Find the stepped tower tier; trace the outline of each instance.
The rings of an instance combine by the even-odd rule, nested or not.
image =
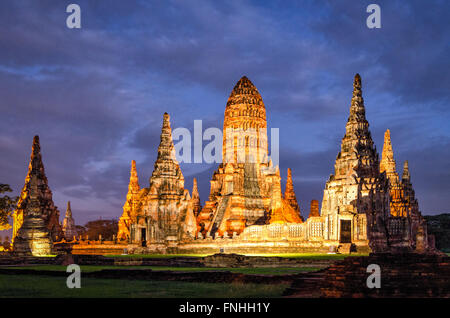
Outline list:
[[[226,105],[224,117],[223,161],[213,175],[211,182],[210,195],[204,206],[197,217],[199,229],[203,236],[219,237],[224,236],[230,236],[234,233],[239,234],[248,226],[265,224],[271,222],[301,222],[300,216],[281,195],[281,185],[278,167],[274,167],[268,156],[266,112],[263,100],[257,89],[249,79],[244,76],[237,82],[232,91]]]
[[[398,175],[396,169],[396,163],[394,158],[394,154],[391,139],[390,131],[391,130],[387,129],[384,136],[384,142],[382,155],[382,159],[380,163],[380,172],[385,173],[389,181],[390,203],[390,212],[392,216],[397,217],[406,217],[408,213],[408,207],[407,202],[404,197],[404,188],[401,183]]]
[[[22,205],[22,223],[16,234],[13,244],[13,250],[15,255],[22,256],[44,256],[52,254],[52,240],[47,225],[44,220],[42,205],[42,194],[39,188],[40,182],[41,181],[36,174],[31,174],[28,182],[26,204]]]
[[[131,164],[130,177],[127,196],[126,201],[123,207],[123,214],[119,220],[118,227],[118,232],[117,236],[118,240],[130,240],[130,228],[132,221],[136,221],[137,212],[139,207],[140,189],[136,164],[135,160],[132,160]]]
[[[266,112],[264,104],[261,96],[257,89],[247,77],[243,76],[237,83],[233,89],[227,102],[224,116],[223,133],[223,162],[266,162],[268,157]]]
[[[164,113],[163,122],[157,159],[154,165],[154,169],[151,177],[150,178],[150,195],[157,195],[162,198],[183,195],[184,189],[184,178],[178,163],[176,159],[175,150],[172,137],[172,133],[170,123],[170,117],[168,113]]]
[[[411,182],[411,178],[408,161],[405,161],[403,166],[402,183],[404,192],[404,196],[408,210],[408,216],[410,220],[411,226],[411,236],[414,243],[415,249],[420,252],[433,247],[428,246],[427,224],[426,221],[422,215],[419,209],[419,205]]]
[[[193,204],[188,190],[184,188],[184,178],[176,158],[170,123],[170,117],[168,113],[164,113],[157,158],[154,165],[154,169],[150,179],[150,187],[139,190],[134,166],[132,162],[129,191],[128,207],[123,210],[126,218],[125,210],[132,211],[128,213],[130,220],[130,235],[132,243],[139,243],[145,246],[149,243],[162,244],[169,247],[174,247],[183,239],[196,237],[197,225],[193,210]]]
[[[74,240],[74,239],[77,235],[76,227],[75,226],[75,222],[73,218],[72,213],[70,201],[68,201],[67,206],[67,207],[62,229],[63,229],[64,237],[67,240]]]
[[[61,226],[59,222],[59,211],[54,204],[52,197],[52,193],[48,185],[48,181],[46,176],[41,154],[40,147],[39,136],[35,136],[33,142],[31,156],[27,175],[25,179],[25,183],[22,189],[16,209],[13,214],[13,232],[12,241],[17,236],[18,232],[22,225],[24,216],[24,211],[26,211],[30,195],[31,179],[35,177],[37,185],[36,200],[40,202],[39,204],[41,213],[40,214],[49,231],[50,235],[53,240],[57,240],[62,237],[63,234]]]
[[[341,143],[341,150],[337,156],[334,167],[335,172],[326,183],[322,203],[321,216],[326,218],[326,240],[344,243],[354,243],[364,245],[370,240],[373,248],[380,250],[387,246],[387,240],[385,220],[389,213],[389,192],[387,178],[379,172],[379,158],[369,130],[369,124],[365,116],[365,109],[361,86],[361,75],[356,74],[353,85],[353,95],[351,100],[350,113],[346,126],[346,132]]]
[[[301,215],[300,208],[294,191],[292,177],[292,173],[290,168],[288,168],[287,171],[287,175],[286,186],[284,196],[284,198],[298,214],[300,217]]]
[[[380,163],[380,172],[386,172],[387,176],[391,182],[399,182],[399,177],[396,171],[396,163],[394,157],[392,145],[391,140],[390,130],[387,129],[384,136],[384,142],[382,154],[382,159]]]

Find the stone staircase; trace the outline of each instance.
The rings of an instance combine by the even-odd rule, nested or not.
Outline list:
[[[219,205],[218,211],[213,221],[213,224],[210,231],[210,235],[213,237],[214,237],[220,226],[220,225],[222,222],[230,197],[228,196],[224,196],[221,201]]]

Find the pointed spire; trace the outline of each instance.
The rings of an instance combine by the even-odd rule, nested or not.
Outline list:
[[[365,116],[365,111],[364,102],[361,89],[361,77],[356,73],[353,85],[353,95],[351,101],[350,113],[346,125],[346,132],[341,144],[341,151],[336,158],[335,167],[335,178],[345,178],[355,173],[361,177],[373,177],[379,174],[379,161],[377,152],[373,142],[369,128],[369,124]]]
[[[75,226],[75,222],[72,215],[71,205],[70,201],[68,201],[67,206],[65,217],[63,221],[63,230],[64,238],[68,241],[70,241],[74,239],[77,235],[76,227]]]
[[[195,178],[193,178],[193,183],[192,196],[193,200],[195,198],[199,198],[198,187],[197,183],[197,179]]]
[[[163,123],[161,131],[160,143],[158,149],[158,155],[154,165],[154,169],[151,177],[150,178],[150,193],[162,195],[172,195],[174,194],[183,195],[184,191],[184,178],[176,158],[174,144],[173,145],[172,133],[170,123],[170,117],[168,113],[164,113],[163,119]]]
[[[300,213],[300,209],[296,197],[294,190],[291,170],[292,169],[288,168],[287,173],[287,178],[285,192],[284,197],[293,208]]]
[[[407,159],[404,163],[403,169],[402,180],[409,181],[410,181],[410,175],[408,162]]]
[[[200,198],[199,195],[197,182],[196,178],[193,178],[192,198],[193,206],[193,211],[195,216],[197,216],[201,210],[202,206],[201,208]]]
[[[13,235],[13,239],[17,235],[19,230],[23,223],[23,215],[27,210],[27,206],[32,196],[41,203],[38,205],[41,207],[39,211],[48,228],[53,239],[62,234],[62,230],[59,221],[59,211],[55,206],[52,199],[52,193],[48,185],[48,181],[46,176],[41,154],[41,150],[39,137],[37,134],[33,139],[32,149],[26,179],[17,205],[17,209],[13,215],[14,220]]]
[[[365,113],[364,100],[362,96],[362,87],[361,76],[357,73],[354,78],[353,87],[353,94],[351,102],[350,113],[349,121],[354,120],[364,120],[365,122]]]
[[[45,173],[44,166],[42,162],[42,156],[41,156],[39,136],[37,135],[33,137],[32,151],[29,165],[28,176],[26,176],[31,178],[31,175],[36,175],[43,179],[47,184],[47,179]]]
[[[130,177],[129,185],[128,189],[129,193],[136,193],[140,191],[140,185],[139,187],[138,177],[135,160],[132,160],[131,164]]]
[[[172,136],[172,132],[170,122],[170,116],[166,111],[163,116],[163,122],[160,139],[160,143],[158,149],[158,157],[157,161],[160,160],[171,160],[177,163],[176,159],[174,146]]]
[[[380,172],[386,172],[387,177],[391,180],[391,183],[398,181],[399,177],[396,171],[396,161],[395,163],[391,140],[390,131],[391,130],[387,129],[384,136],[384,142],[382,154],[382,159],[380,163]]]
[[[69,200],[67,203],[66,215],[65,213],[66,218],[72,218],[71,204]]]

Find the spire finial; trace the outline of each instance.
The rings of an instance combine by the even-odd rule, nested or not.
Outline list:
[[[293,208],[300,214],[300,210],[293,186],[292,173],[290,168],[288,168],[287,171],[287,175],[286,186],[284,195],[284,199],[288,201],[288,202],[291,206]]]
[[[140,188],[139,183],[135,160],[132,160],[131,162],[130,177],[129,185],[128,189],[129,193],[135,193],[139,192]]]
[[[384,141],[382,153],[382,158],[380,164],[380,172],[386,172],[386,175],[390,178],[391,182],[398,181],[398,175],[396,171],[396,164],[394,159],[394,155],[391,140],[390,131],[388,128],[385,132],[384,137]]]
[[[67,202],[66,217],[72,217],[71,205],[70,201]]]

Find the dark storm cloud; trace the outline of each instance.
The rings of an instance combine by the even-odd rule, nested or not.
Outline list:
[[[194,119],[203,119],[203,129],[222,126],[225,103],[236,81],[243,75],[249,76],[265,99],[269,127],[280,128],[281,172],[284,179],[287,167],[293,168],[295,189],[306,217],[311,199],[321,199],[324,184],[333,167],[348,115],[354,74],[359,71],[363,77],[363,91],[372,133],[380,153],[385,129],[390,128],[398,162],[409,157],[415,187],[424,212],[445,212],[448,205],[448,181],[438,176],[448,170],[448,109],[449,65],[448,24],[446,15],[450,5],[445,1],[379,1],[382,11],[382,29],[370,31],[365,25],[367,1],[288,2],[284,1],[195,1],[195,5],[190,1],[77,1],[82,9],[82,30],[71,30],[65,27],[65,8],[70,1],[44,1],[3,1],[0,5],[0,152],[0,181],[11,184],[17,192],[22,187],[27,168],[33,134],[39,134],[46,171],[57,205],[63,209],[66,200],[71,200],[78,224],[100,216],[106,218],[119,217],[127,189],[131,159],[136,159],[141,186],[147,186],[156,157],[163,112],[170,112],[172,128],[185,127],[192,132]],[[209,195],[209,182],[216,165],[182,163],[187,188],[192,189],[192,177],[197,177],[202,201]]]

